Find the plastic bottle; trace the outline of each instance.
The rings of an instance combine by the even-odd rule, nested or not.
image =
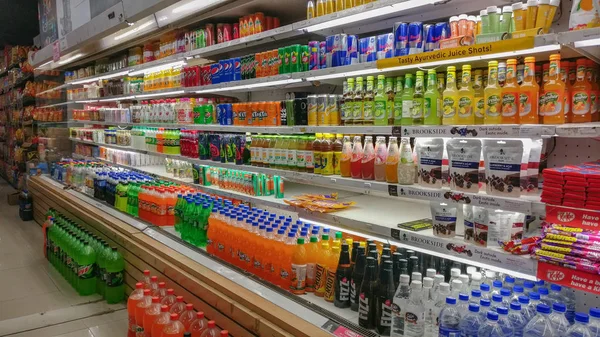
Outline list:
[[[508,308],[504,307],[499,307],[497,308],[498,318],[498,323],[501,328],[503,332],[505,337],[510,337],[514,336],[514,328],[511,322],[508,318]]]
[[[468,307],[468,311],[462,318],[460,322],[460,326],[461,336],[477,336],[479,330],[482,323],[483,323],[480,316],[479,312],[480,308],[478,304],[470,303]]]
[[[401,125],[412,125],[413,120],[412,115],[414,100],[413,102],[414,90],[413,74],[406,74],[405,79],[404,88],[401,97],[402,103],[401,108],[402,106],[401,112],[402,110],[401,117]],[[396,93],[396,97],[399,95]]]
[[[488,311],[487,316],[486,314],[487,320],[481,326],[477,334],[478,337],[503,337],[505,336],[502,329],[498,323],[498,313],[492,311]]]
[[[156,276],[151,276],[150,279],[150,281],[147,289],[150,289],[152,293],[156,290],[158,289],[158,277]]]
[[[545,304],[549,306],[550,307],[552,307],[552,304],[557,302],[558,301],[554,298],[550,298],[549,294],[549,290],[546,288],[539,288],[538,291],[540,298],[540,302]]]
[[[450,271],[450,276],[451,274],[450,280],[447,282],[451,285],[454,280],[458,280],[461,273],[461,270],[458,268],[452,268]],[[452,291],[452,286],[451,289]]]
[[[163,328],[162,337],[182,337],[185,332],[185,328],[183,324],[178,320],[179,316],[179,315],[175,313],[171,313],[170,318],[170,322]]]
[[[460,276],[459,274],[459,279],[462,283],[462,287],[460,292],[461,292],[468,295],[469,293],[470,295],[470,279],[469,275],[465,274],[461,274]]]
[[[461,86],[458,92],[459,96],[458,105],[458,114],[457,121],[461,124],[471,125],[475,124],[475,91],[472,86],[471,75],[471,65],[463,65],[462,67]]]
[[[179,315],[180,315],[184,312],[186,308],[185,304],[183,300],[183,296],[177,296],[176,299],[176,303],[172,305],[169,311],[171,312],[169,313],[175,313]]]
[[[417,71],[416,76],[415,87],[413,95],[413,104],[411,112],[412,120],[412,125],[424,125],[424,91],[425,93],[424,72],[422,71]]]
[[[157,297],[152,297],[152,302],[150,306],[145,310],[143,318],[143,326],[145,335],[150,336],[152,327],[154,323],[161,313],[161,308],[160,299]]]
[[[208,322],[205,318],[204,316],[204,312],[197,312],[196,315],[196,319],[191,323],[189,329],[187,330],[191,333],[191,337],[201,337],[201,335],[207,328],[208,330]]]
[[[491,301],[487,299],[481,299],[479,304],[480,306],[480,310],[479,312],[482,322],[485,322],[487,319],[487,312],[490,311],[491,305]]]
[[[437,88],[437,75],[435,69],[430,69],[427,73],[427,89],[424,95],[424,125],[441,125],[442,109],[441,95]]]
[[[543,115],[543,120],[544,124],[565,124],[565,116],[564,112],[566,100],[565,94],[566,92],[566,85],[562,80],[560,74],[560,66],[561,54],[552,54],[550,57],[550,63],[548,76],[548,80],[544,85],[544,104],[541,111]]]
[[[169,309],[170,310],[172,306],[176,303],[177,299],[177,298],[174,294],[174,289],[169,288],[168,290],[167,288],[167,295],[161,300],[161,304],[164,305],[166,305]]]
[[[219,337],[220,335],[220,329],[217,328],[216,325],[215,321],[211,320],[207,322],[207,328],[201,335],[201,337]]]
[[[77,287],[78,293],[82,296],[87,296],[96,293],[96,274],[94,269],[96,261],[96,253],[87,240],[83,242],[83,247],[75,255],[75,261],[78,267],[77,272]]]
[[[150,307],[152,303],[152,298],[150,289],[144,289],[144,295],[142,299],[138,302],[135,308],[136,333],[136,337],[144,337],[144,326],[143,324],[145,311]]]
[[[189,303],[188,303],[185,310],[179,317],[179,321],[184,325],[185,329],[185,331],[189,331],[190,326],[192,322],[196,319],[196,313],[193,308],[193,304]]]
[[[292,293],[297,294],[305,294],[306,279],[307,259],[307,255],[306,250],[304,246],[304,238],[297,238],[297,244],[294,248],[292,257],[291,276],[291,289]]]
[[[588,328],[590,329],[591,335],[593,337],[600,337],[600,309],[598,308],[590,308],[589,313],[590,318],[589,319],[589,323]]]
[[[484,90],[484,100],[485,104],[484,119],[484,124],[500,124],[502,118],[501,114],[502,110],[502,89],[498,82],[498,61],[488,61],[488,84]]]
[[[467,313],[468,312],[469,304],[469,297],[467,294],[463,293],[459,293],[459,298],[456,306],[461,316]]]
[[[523,314],[521,310],[521,304],[514,302],[511,303],[508,315],[508,319],[511,323],[514,329],[514,337],[523,337],[523,331],[528,321]]]
[[[330,256],[329,239],[329,235],[323,235],[323,239],[321,242],[320,254],[319,259],[317,262],[315,278],[315,295],[320,297],[324,297],[327,272],[328,264],[330,260]]]
[[[404,336],[405,330],[404,331],[405,326],[404,322],[405,318],[404,316],[405,308],[407,302],[410,295],[410,288],[409,284],[410,280],[410,275],[401,274],[400,279],[399,286],[395,292],[393,301],[394,307],[399,308],[393,311],[392,321],[391,336],[395,337],[398,336]]]
[[[576,313],[575,315],[574,324],[570,327],[565,335],[567,337],[592,337],[591,329],[590,331],[589,326],[589,316],[584,313]]]
[[[453,297],[458,298],[463,288],[463,284],[461,280],[457,279],[453,279],[455,280],[451,281],[451,293]]]
[[[151,334],[151,336],[162,336],[162,332],[164,328],[170,321],[170,314],[168,310],[168,307],[162,304],[160,313],[152,325]]]
[[[144,295],[144,284],[139,281],[136,285],[136,289],[132,292],[128,298],[127,302],[128,320],[128,337],[135,337],[137,328],[135,317],[135,309],[138,303],[143,299]]]
[[[493,281],[492,286],[491,295],[497,294],[499,295],[502,288],[502,282],[498,280],[494,280],[496,281]]]
[[[407,137],[402,137],[401,141],[399,159],[396,172],[397,182],[402,185],[411,185],[415,183],[416,171],[412,153],[412,149],[410,143],[410,139]]]
[[[529,297],[525,296],[520,296],[518,300],[518,301],[521,306],[521,313],[525,318],[526,322],[528,322],[535,316],[536,312],[534,308],[530,307],[530,301]]]
[[[423,280],[422,299],[424,306],[424,335],[427,336],[433,335],[435,333],[433,328],[435,324],[433,310],[435,303],[437,297],[433,290],[434,282],[434,278],[430,277],[424,277]],[[433,270],[435,274],[435,269],[427,269],[428,275],[433,275],[428,272]]]
[[[411,292],[405,307],[405,321],[404,319],[405,329],[404,336],[409,337],[419,337],[424,335],[424,307],[423,298],[421,293],[422,287],[422,282],[418,280],[413,280],[411,283]]]
[[[460,333],[460,323],[461,319],[460,314],[456,306],[456,298],[452,297],[446,297],[446,305],[441,311],[439,317],[439,337],[445,337],[458,336]]]
[[[398,171],[397,173],[399,158],[400,154],[397,139],[397,137],[391,137],[390,136],[386,155],[385,170],[385,178],[388,183],[398,183]]]
[[[566,316],[570,323],[573,324],[574,320],[574,316],[576,307],[576,296],[573,288],[562,287],[562,291],[561,292],[563,296],[565,304],[567,307],[567,311]]]
[[[500,295],[502,296],[502,303],[505,308],[508,308],[511,302],[511,292],[510,290],[506,288],[502,288],[500,291]]]
[[[552,311],[549,316],[549,319],[554,330],[561,336],[565,335],[570,325],[565,315],[566,313],[566,308],[565,304],[556,302],[552,306]]]
[[[491,299],[491,295],[490,288],[489,284],[484,283],[480,285],[481,297],[483,299]]]
[[[388,125],[388,119],[386,105],[388,98],[385,92],[386,84],[386,80],[384,75],[378,75],[377,80],[376,93],[374,99],[374,125]]]
[[[404,77],[397,77],[396,82],[393,101],[393,125],[402,125],[403,107],[403,89]],[[412,103],[412,96],[411,101]]]
[[[105,266],[104,296],[108,304],[114,304],[123,301],[125,295],[124,284],[124,275],[125,263],[123,257],[118,251],[116,247],[112,247],[110,251],[107,252],[104,262]]]
[[[524,330],[523,337],[554,337],[558,336],[557,332],[553,328],[551,323],[549,317],[551,310],[547,305],[541,303],[536,306],[537,313],[529,322],[526,326]]]
[[[326,275],[326,283],[325,288],[324,299],[329,302],[334,302],[335,296],[335,291],[336,273],[340,256],[341,249],[339,243],[335,239],[332,243],[331,253],[330,256],[330,260],[328,263]],[[336,235],[337,238],[337,232]]]

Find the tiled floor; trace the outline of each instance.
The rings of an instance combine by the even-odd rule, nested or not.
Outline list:
[[[81,297],[43,257],[42,250],[42,236],[41,227],[33,221],[24,222],[19,219],[17,206],[8,206],[6,194],[14,192],[13,188],[0,177],[0,336],[23,337],[113,337],[126,336],[127,316],[124,304],[108,305],[98,295]]]

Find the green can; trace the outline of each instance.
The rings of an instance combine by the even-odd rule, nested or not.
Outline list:
[[[278,62],[279,74],[284,74],[285,72],[285,67],[284,63],[285,59],[285,48],[281,47],[283,48],[278,48]]]
[[[310,54],[309,49],[307,45],[302,45],[301,48],[301,70],[299,70],[304,72],[309,70],[309,60]]]
[[[291,48],[290,59],[290,68],[289,72],[293,73],[296,72],[300,72],[301,70],[301,47],[299,44],[295,44],[290,47]]]
[[[292,50],[292,46],[288,46],[284,48],[285,51],[283,65],[283,72],[284,74],[290,72],[291,54]]]

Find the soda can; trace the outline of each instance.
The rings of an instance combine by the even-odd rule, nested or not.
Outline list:
[[[408,41],[409,49],[409,54],[414,54],[423,52],[423,22],[411,22],[409,25],[409,37]]]
[[[250,79],[256,78],[256,65],[255,54],[250,54],[252,55],[248,55],[248,67],[247,78]]]
[[[280,19],[277,17],[273,17],[273,29],[281,27],[280,26]]]
[[[216,42],[219,44],[224,42],[224,38],[223,25],[224,24],[220,23],[216,25],[216,32],[217,38]]]
[[[244,80],[246,79],[247,73],[247,55],[240,57],[241,65],[241,79]]]
[[[208,85],[213,83],[212,80],[212,76],[211,67],[210,65],[206,65],[201,67],[201,85]]]
[[[328,121],[329,119],[328,117],[326,108],[327,104],[327,99],[328,95],[318,95],[317,98],[317,125],[329,125]]]
[[[240,32],[239,23],[234,23],[232,26],[232,37],[233,39],[237,39],[240,38]]]
[[[271,75],[275,75],[279,74],[279,60],[278,49],[274,49],[270,51],[271,57],[271,63],[272,61],[271,68]]]
[[[335,42],[335,35],[330,35],[332,36],[327,36],[325,40],[326,46],[325,54],[326,56],[326,67],[331,69],[332,65],[332,54]]]
[[[230,70],[226,68],[228,68],[227,61],[229,60],[220,60],[219,63],[219,83],[230,82],[227,71]]]
[[[422,51],[426,52],[433,51],[438,49],[440,48],[436,48],[435,29],[435,25],[431,24],[424,24],[423,27],[423,34],[425,38],[424,45],[424,50]]]
[[[285,54],[285,48],[281,47],[283,48],[278,48],[278,58],[277,62],[278,68],[278,73],[280,74],[284,74],[285,72],[284,66]]]
[[[301,71],[308,71],[309,69],[309,56],[310,58],[309,47],[306,45],[302,45],[301,48]]]
[[[269,16],[267,16],[265,17],[266,25],[266,30],[269,30],[273,29],[273,17]]]
[[[448,22],[440,22],[435,24],[435,32],[434,37],[439,38],[438,41],[444,40],[450,38],[450,30]],[[439,41],[438,43],[438,49],[439,47]]]
[[[205,29],[198,29],[200,30],[196,30],[196,35],[195,33],[196,39],[196,48],[202,48],[206,47],[206,33]]]
[[[223,24],[222,32],[223,34],[223,42],[231,41],[233,38],[232,25],[230,24]]]
[[[340,113],[339,109],[338,102],[339,95],[332,94],[327,96],[327,100],[325,109],[326,111],[325,115],[326,115],[324,122],[328,123],[327,125],[335,126],[340,124]]]
[[[242,58],[239,57],[231,59],[233,63],[233,73],[232,80],[234,81],[238,81],[242,79],[241,76],[241,59]]]
[[[285,55],[283,67],[283,73],[290,73],[291,65],[291,61],[290,63],[291,57],[292,48],[291,46],[287,46],[286,48],[285,46]]]
[[[320,42],[319,43],[319,67],[320,69],[324,69],[327,68],[327,58],[326,45],[326,41],[322,41]]]
[[[211,83],[214,84],[219,84],[221,79],[220,78],[221,73],[220,68],[220,63],[215,63],[210,65]]]
[[[226,103],[222,105],[224,105],[225,121],[226,124],[223,125],[233,125],[233,111],[232,104],[230,103]]]
[[[307,98],[307,105],[308,103],[307,109],[308,125],[311,126],[317,126],[318,124],[318,99],[317,95],[308,95]]]
[[[205,36],[206,46],[210,46],[215,44],[215,28],[214,24],[211,24],[209,23],[205,25],[205,30],[204,28],[205,34]]]
[[[396,22],[393,29],[394,39],[394,56],[401,56],[408,55],[408,23],[404,22]]]
[[[347,48],[346,61],[346,65],[351,65],[359,63],[358,50],[358,39],[356,35],[348,35],[347,38]]]
[[[388,33],[386,34],[382,34],[377,36],[377,59],[379,60],[393,57],[394,49],[393,50],[394,44],[394,33]]]
[[[308,121],[308,98],[298,98],[293,100],[293,117],[294,121],[293,125],[307,125]],[[290,118],[289,113],[287,118]]]
[[[359,62],[362,63],[376,61],[377,57],[377,44],[375,36],[364,38],[359,39]]]
[[[301,48],[299,44],[295,44],[295,45],[290,46],[291,53],[290,54],[290,72],[292,73],[301,71]]]
[[[260,67],[261,65],[261,71],[262,77],[270,76],[269,60],[270,54],[269,52],[264,52],[262,53],[261,54],[261,58],[260,63],[261,61]]]
[[[309,70],[315,70],[319,69],[319,42],[317,41],[309,41],[308,43],[309,55]]]
[[[217,114],[217,118],[219,125],[225,125],[225,117],[224,104],[217,104],[216,106]]]

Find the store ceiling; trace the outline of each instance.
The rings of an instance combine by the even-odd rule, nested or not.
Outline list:
[[[39,34],[38,13],[37,0],[0,0],[0,48],[4,48],[5,45],[33,45],[33,38]]]

